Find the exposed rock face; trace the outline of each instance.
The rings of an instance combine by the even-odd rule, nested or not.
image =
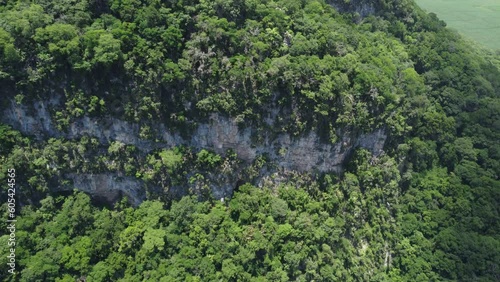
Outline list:
[[[132,177],[120,177],[115,174],[70,174],[66,176],[73,181],[73,186],[69,187],[60,187],[59,190],[65,190],[74,188],[85,192],[94,195],[104,198],[109,202],[113,202],[117,200],[121,193],[127,195],[132,205],[137,206],[146,198],[142,182]]]
[[[294,170],[304,172],[314,170],[321,172],[333,171],[340,172],[343,163],[353,149],[359,146],[368,149],[376,156],[381,153],[386,139],[386,135],[383,129],[377,129],[370,133],[354,136],[346,133],[337,144],[326,144],[321,142],[319,137],[314,132],[299,138],[292,138],[287,134],[280,134],[272,139],[264,135],[259,143],[252,142],[252,136],[256,131],[251,128],[240,129],[236,122],[232,119],[213,114],[207,123],[200,124],[189,139],[183,139],[178,133],[170,131],[164,124],[157,124],[154,129],[161,137],[160,143],[139,138],[139,125],[109,117],[99,119],[87,117],[82,117],[71,123],[66,133],[59,131],[52,122],[49,110],[52,106],[58,104],[57,100],[52,101],[39,101],[34,104],[34,111],[30,111],[24,106],[12,102],[10,107],[3,112],[2,122],[10,125],[24,133],[36,136],[41,140],[51,137],[61,137],[72,139],[84,136],[91,136],[96,138],[102,143],[109,143],[115,141],[133,145],[146,152],[156,148],[167,148],[180,145],[190,146],[197,149],[205,148],[223,154],[229,149],[233,149],[239,158],[247,162],[252,162],[257,156],[265,154],[279,167],[286,170]],[[143,198],[140,191],[141,181],[134,179],[129,179],[118,181],[115,175],[71,175],[75,187],[93,194],[101,194],[105,196],[112,191],[121,191],[133,198],[132,201],[141,201]],[[212,187],[214,196],[227,195],[229,190],[235,187],[233,183],[219,187]]]
[[[228,149],[233,149],[242,160],[250,161],[254,160],[257,155],[266,154],[282,168],[301,171],[317,170],[322,172],[331,171],[339,171],[344,160],[352,149],[359,146],[369,149],[375,155],[381,154],[386,136],[382,129],[378,129],[369,134],[362,135],[355,139],[349,136],[344,136],[341,141],[333,145],[320,142],[319,138],[314,132],[297,139],[293,139],[287,134],[281,134],[273,140],[269,140],[266,136],[264,144],[253,144],[251,141],[252,130],[249,128],[240,131],[236,123],[232,120],[215,115],[211,119],[212,123],[200,125],[198,129],[193,136],[190,145],[197,148],[209,148],[218,153],[223,153]],[[281,149],[282,154],[278,153]]]
[[[10,107],[4,111],[1,121],[26,134],[33,135],[39,140],[43,140],[52,137],[64,137],[68,139],[78,138],[84,136],[91,136],[96,138],[102,143],[109,143],[113,141],[119,141],[125,144],[132,144],[146,151],[152,150],[152,142],[145,140],[139,139],[139,126],[125,121],[110,117],[103,119],[92,118],[85,116],[76,120],[70,124],[66,132],[61,132],[55,125],[50,114],[49,109],[58,104],[58,99],[47,101],[38,101],[33,104],[33,112],[24,105],[19,105],[12,101]],[[174,142],[179,141],[168,139],[172,136],[165,136],[165,139]]]
[[[352,0],[348,1],[342,0],[330,0],[327,2],[337,10],[341,12],[351,12],[358,13],[362,19],[363,18],[375,14],[376,12],[374,1],[360,0]]]

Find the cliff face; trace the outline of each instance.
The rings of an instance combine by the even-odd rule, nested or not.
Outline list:
[[[331,171],[340,172],[344,162],[352,150],[357,147],[362,147],[369,150],[376,156],[381,154],[386,138],[386,134],[383,129],[377,129],[369,133],[356,136],[347,133],[343,135],[340,141],[334,144],[328,144],[322,143],[316,133],[312,132],[304,136],[293,138],[287,134],[280,134],[274,137],[260,136],[260,142],[254,142],[256,131],[249,127],[241,129],[233,119],[213,114],[207,122],[199,124],[192,134],[190,138],[182,138],[179,133],[171,131],[163,124],[155,124],[153,129],[160,138],[159,142],[141,139],[139,135],[139,125],[111,117],[95,118],[84,116],[71,123],[66,131],[61,131],[56,128],[50,114],[51,108],[58,105],[59,99],[55,98],[49,101],[37,101],[30,107],[12,102],[2,115],[2,122],[10,125],[15,129],[29,135],[35,135],[38,140],[62,137],[68,139],[73,139],[88,136],[96,138],[103,144],[108,144],[114,141],[119,141],[125,144],[136,146],[139,150],[145,153],[157,148],[169,148],[180,145],[190,146],[196,150],[207,149],[223,155],[230,148],[246,163],[251,163],[257,157],[265,154],[280,169],[287,171],[293,170],[300,172],[313,171],[326,172]],[[144,200],[144,191],[141,187],[141,181],[131,178],[121,178],[111,174],[91,175],[80,175],[72,173],[65,177],[73,182],[75,188],[109,199],[115,196],[116,191],[121,191],[130,197],[133,203],[137,204]],[[235,177],[230,177],[225,181],[219,181],[218,186],[211,186],[213,195],[217,198],[230,194],[235,186]],[[182,188],[176,188],[178,193],[182,193]],[[69,187],[60,187],[61,190]]]
[[[376,9],[375,2],[377,1],[357,0],[352,0],[348,1],[342,0],[331,0],[327,2],[337,10],[341,12],[352,12],[357,13],[363,18],[372,15],[376,13]]]
[[[108,202],[113,202],[119,199],[120,195],[123,194],[127,195],[132,205],[137,206],[144,200],[146,199],[142,181],[136,179],[131,177],[124,177],[113,174],[69,174],[65,176],[74,183],[73,185],[60,187],[57,189],[66,190],[77,189],[99,197]]]

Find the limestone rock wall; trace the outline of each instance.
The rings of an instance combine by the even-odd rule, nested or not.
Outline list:
[[[294,170],[304,172],[314,170],[321,172],[333,171],[340,172],[343,163],[353,149],[359,146],[370,150],[375,156],[381,154],[386,140],[386,135],[383,129],[377,129],[372,132],[356,136],[347,133],[335,144],[326,144],[321,142],[319,137],[313,132],[298,138],[293,138],[287,134],[280,134],[272,139],[267,136],[262,136],[261,142],[257,143],[252,142],[252,136],[256,131],[251,128],[240,129],[233,119],[213,114],[206,123],[199,124],[189,139],[184,139],[177,133],[170,130],[163,124],[156,124],[153,129],[158,133],[161,139],[159,143],[139,138],[139,125],[111,117],[93,118],[85,116],[78,119],[71,123],[67,131],[63,132],[56,128],[50,114],[50,109],[57,104],[59,100],[55,99],[50,101],[39,101],[33,104],[33,109],[12,102],[9,108],[4,111],[1,121],[26,134],[33,135],[42,140],[52,137],[61,137],[72,139],[87,136],[95,137],[104,144],[116,141],[133,145],[145,152],[158,148],[168,148],[180,145],[190,146],[197,149],[205,148],[223,154],[229,149],[233,149],[240,159],[250,163],[259,155],[265,154],[283,170]],[[70,175],[75,187],[87,192],[107,196],[111,190],[121,191],[133,198],[132,201],[140,202],[145,197],[141,197],[141,181],[134,179],[119,180],[115,175]],[[215,196],[226,194],[233,184],[221,185],[219,192],[217,187],[211,187]]]
[[[363,18],[372,15],[376,13],[376,1],[371,0],[352,0],[348,1],[342,0],[330,0],[327,2],[337,10],[341,12],[351,12],[358,13],[362,19]]]
[[[59,190],[66,190],[77,189],[93,195],[97,195],[105,199],[109,202],[113,202],[117,200],[121,193],[127,195],[132,205],[137,206],[146,199],[142,181],[136,179],[131,177],[122,177],[115,174],[70,174],[65,177],[73,181],[73,185],[70,186],[58,187]]]

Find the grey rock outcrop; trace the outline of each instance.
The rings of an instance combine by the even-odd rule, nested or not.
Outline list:
[[[130,199],[132,205],[137,206],[145,199],[145,195],[142,182],[131,177],[121,177],[115,174],[70,174],[65,176],[73,182],[73,186],[60,187],[59,190],[66,190],[77,189],[93,195],[97,195],[103,198],[109,202],[113,202],[117,200],[122,192],[124,194]]]
[[[163,124],[156,124],[153,129],[161,138],[160,143],[139,138],[139,125],[111,117],[95,118],[84,116],[73,121],[65,132],[58,130],[55,126],[50,114],[50,108],[58,104],[58,99],[48,101],[39,101],[33,104],[33,109],[12,102],[9,108],[4,111],[1,121],[26,134],[34,135],[41,140],[53,137],[61,137],[72,139],[84,136],[90,136],[96,138],[102,143],[110,143],[114,141],[134,145],[144,152],[157,148],[168,148],[180,145],[185,145],[198,149],[209,149],[223,155],[230,148],[245,162],[250,163],[257,157],[264,154],[281,169],[303,172],[312,171],[326,172],[331,171],[340,172],[345,161],[354,148],[361,147],[368,149],[376,156],[382,153],[386,138],[384,129],[376,129],[371,132],[355,136],[347,133],[343,135],[340,141],[334,144],[322,143],[316,133],[312,132],[304,136],[293,138],[288,134],[283,133],[271,138],[267,136],[261,136],[263,141],[253,142],[252,135],[256,134],[256,130],[249,127],[240,129],[235,120],[215,114],[211,115],[207,122],[199,124],[189,139],[182,138],[178,133],[170,130]],[[143,199],[141,189],[141,181],[134,179],[129,179],[118,181],[115,175],[71,175],[75,187],[92,194],[102,194],[106,196],[111,190],[121,191],[131,197],[133,201],[139,202]],[[214,196],[228,194],[227,190],[234,186],[234,182],[212,188]]]
[[[362,18],[372,15],[376,13],[375,1],[360,0],[352,0],[348,1],[340,0],[330,0],[327,2],[337,10],[341,12],[350,12],[357,13]]]

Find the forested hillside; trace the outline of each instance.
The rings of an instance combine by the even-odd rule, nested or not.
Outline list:
[[[427,15],[410,0],[220,0],[212,1],[108,0],[35,0],[0,2],[0,197],[7,200],[13,177],[16,190],[16,274],[7,273],[9,246],[8,222],[0,220],[1,278],[5,281],[419,281],[500,281],[500,57],[465,41],[432,14]],[[2,199],[2,212],[7,219],[8,201]]]

